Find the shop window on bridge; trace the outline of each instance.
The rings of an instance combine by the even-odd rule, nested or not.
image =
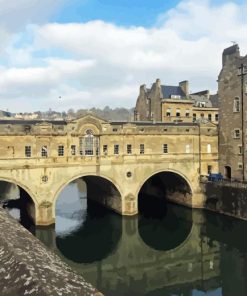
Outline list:
[[[190,144],[186,144],[185,149],[185,153],[190,153]]]
[[[41,156],[44,157],[48,157],[48,150],[47,146],[42,146],[41,149]]]
[[[25,146],[25,157],[31,157],[31,146]]]
[[[212,151],[211,152],[212,148],[211,150],[211,144],[207,144],[207,153],[211,153]]]
[[[168,144],[163,144],[163,153],[166,153],[164,154],[168,153]]]
[[[103,155],[107,155],[108,153],[108,145],[103,145]]]
[[[75,156],[76,154],[76,145],[71,145],[71,155]]]
[[[119,153],[119,146],[120,145],[116,144],[114,146],[114,155],[118,155]]]
[[[58,148],[58,156],[64,156],[64,146],[63,145],[59,145]]]
[[[127,154],[132,154],[132,145],[131,144],[127,144]]]
[[[92,130],[87,130],[84,137],[79,138],[79,147],[80,155],[84,155],[88,156],[99,155],[99,138],[94,136]]]
[[[140,154],[144,154],[145,152],[145,148],[144,144],[140,144]]]

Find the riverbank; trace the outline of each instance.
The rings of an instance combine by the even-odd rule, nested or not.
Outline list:
[[[103,296],[92,285],[88,283],[80,276],[76,274],[55,254],[47,248],[36,238],[23,227],[3,209],[0,206],[0,280],[0,287],[1,295],[9,295],[13,296],[18,295],[74,295],[97,296]]]

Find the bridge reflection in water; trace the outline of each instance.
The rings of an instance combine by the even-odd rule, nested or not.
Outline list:
[[[163,216],[151,216],[144,211],[139,216],[131,217],[122,217],[87,200],[85,183],[80,179],[67,186],[58,199],[56,208],[57,222],[55,227],[43,228],[35,228],[35,235],[49,247],[59,254],[61,258],[71,266],[73,270],[80,274],[106,295],[146,295],[150,296],[158,295],[163,296],[170,295],[199,296],[204,295],[247,296],[247,285],[245,280],[247,275],[247,243],[242,238],[247,229],[247,223],[222,216],[169,204],[162,207]]]

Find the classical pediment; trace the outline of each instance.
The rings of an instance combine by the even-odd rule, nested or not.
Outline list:
[[[88,114],[86,115],[68,122],[68,126],[70,127],[70,130],[76,133],[83,134],[85,134],[87,130],[93,130],[91,131],[95,134],[97,134],[101,133],[102,129],[102,124],[106,124],[109,122],[97,116],[90,114]]]

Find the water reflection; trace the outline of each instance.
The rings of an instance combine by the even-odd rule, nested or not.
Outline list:
[[[57,205],[57,223],[56,228],[43,229],[36,229],[36,235],[48,246],[60,255],[63,260],[106,295],[113,296],[117,295],[178,296],[200,296],[204,295],[217,296],[247,296],[246,282],[247,270],[247,244],[243,235],[247,230],[247,223],[222,216],[196,210],[192,210],[170,204],[167,205],[164,216],[158,218],[141,216],[131,217],[122,217],[92,203],[86,200],[84,184],[79,181],[69,185]]]

